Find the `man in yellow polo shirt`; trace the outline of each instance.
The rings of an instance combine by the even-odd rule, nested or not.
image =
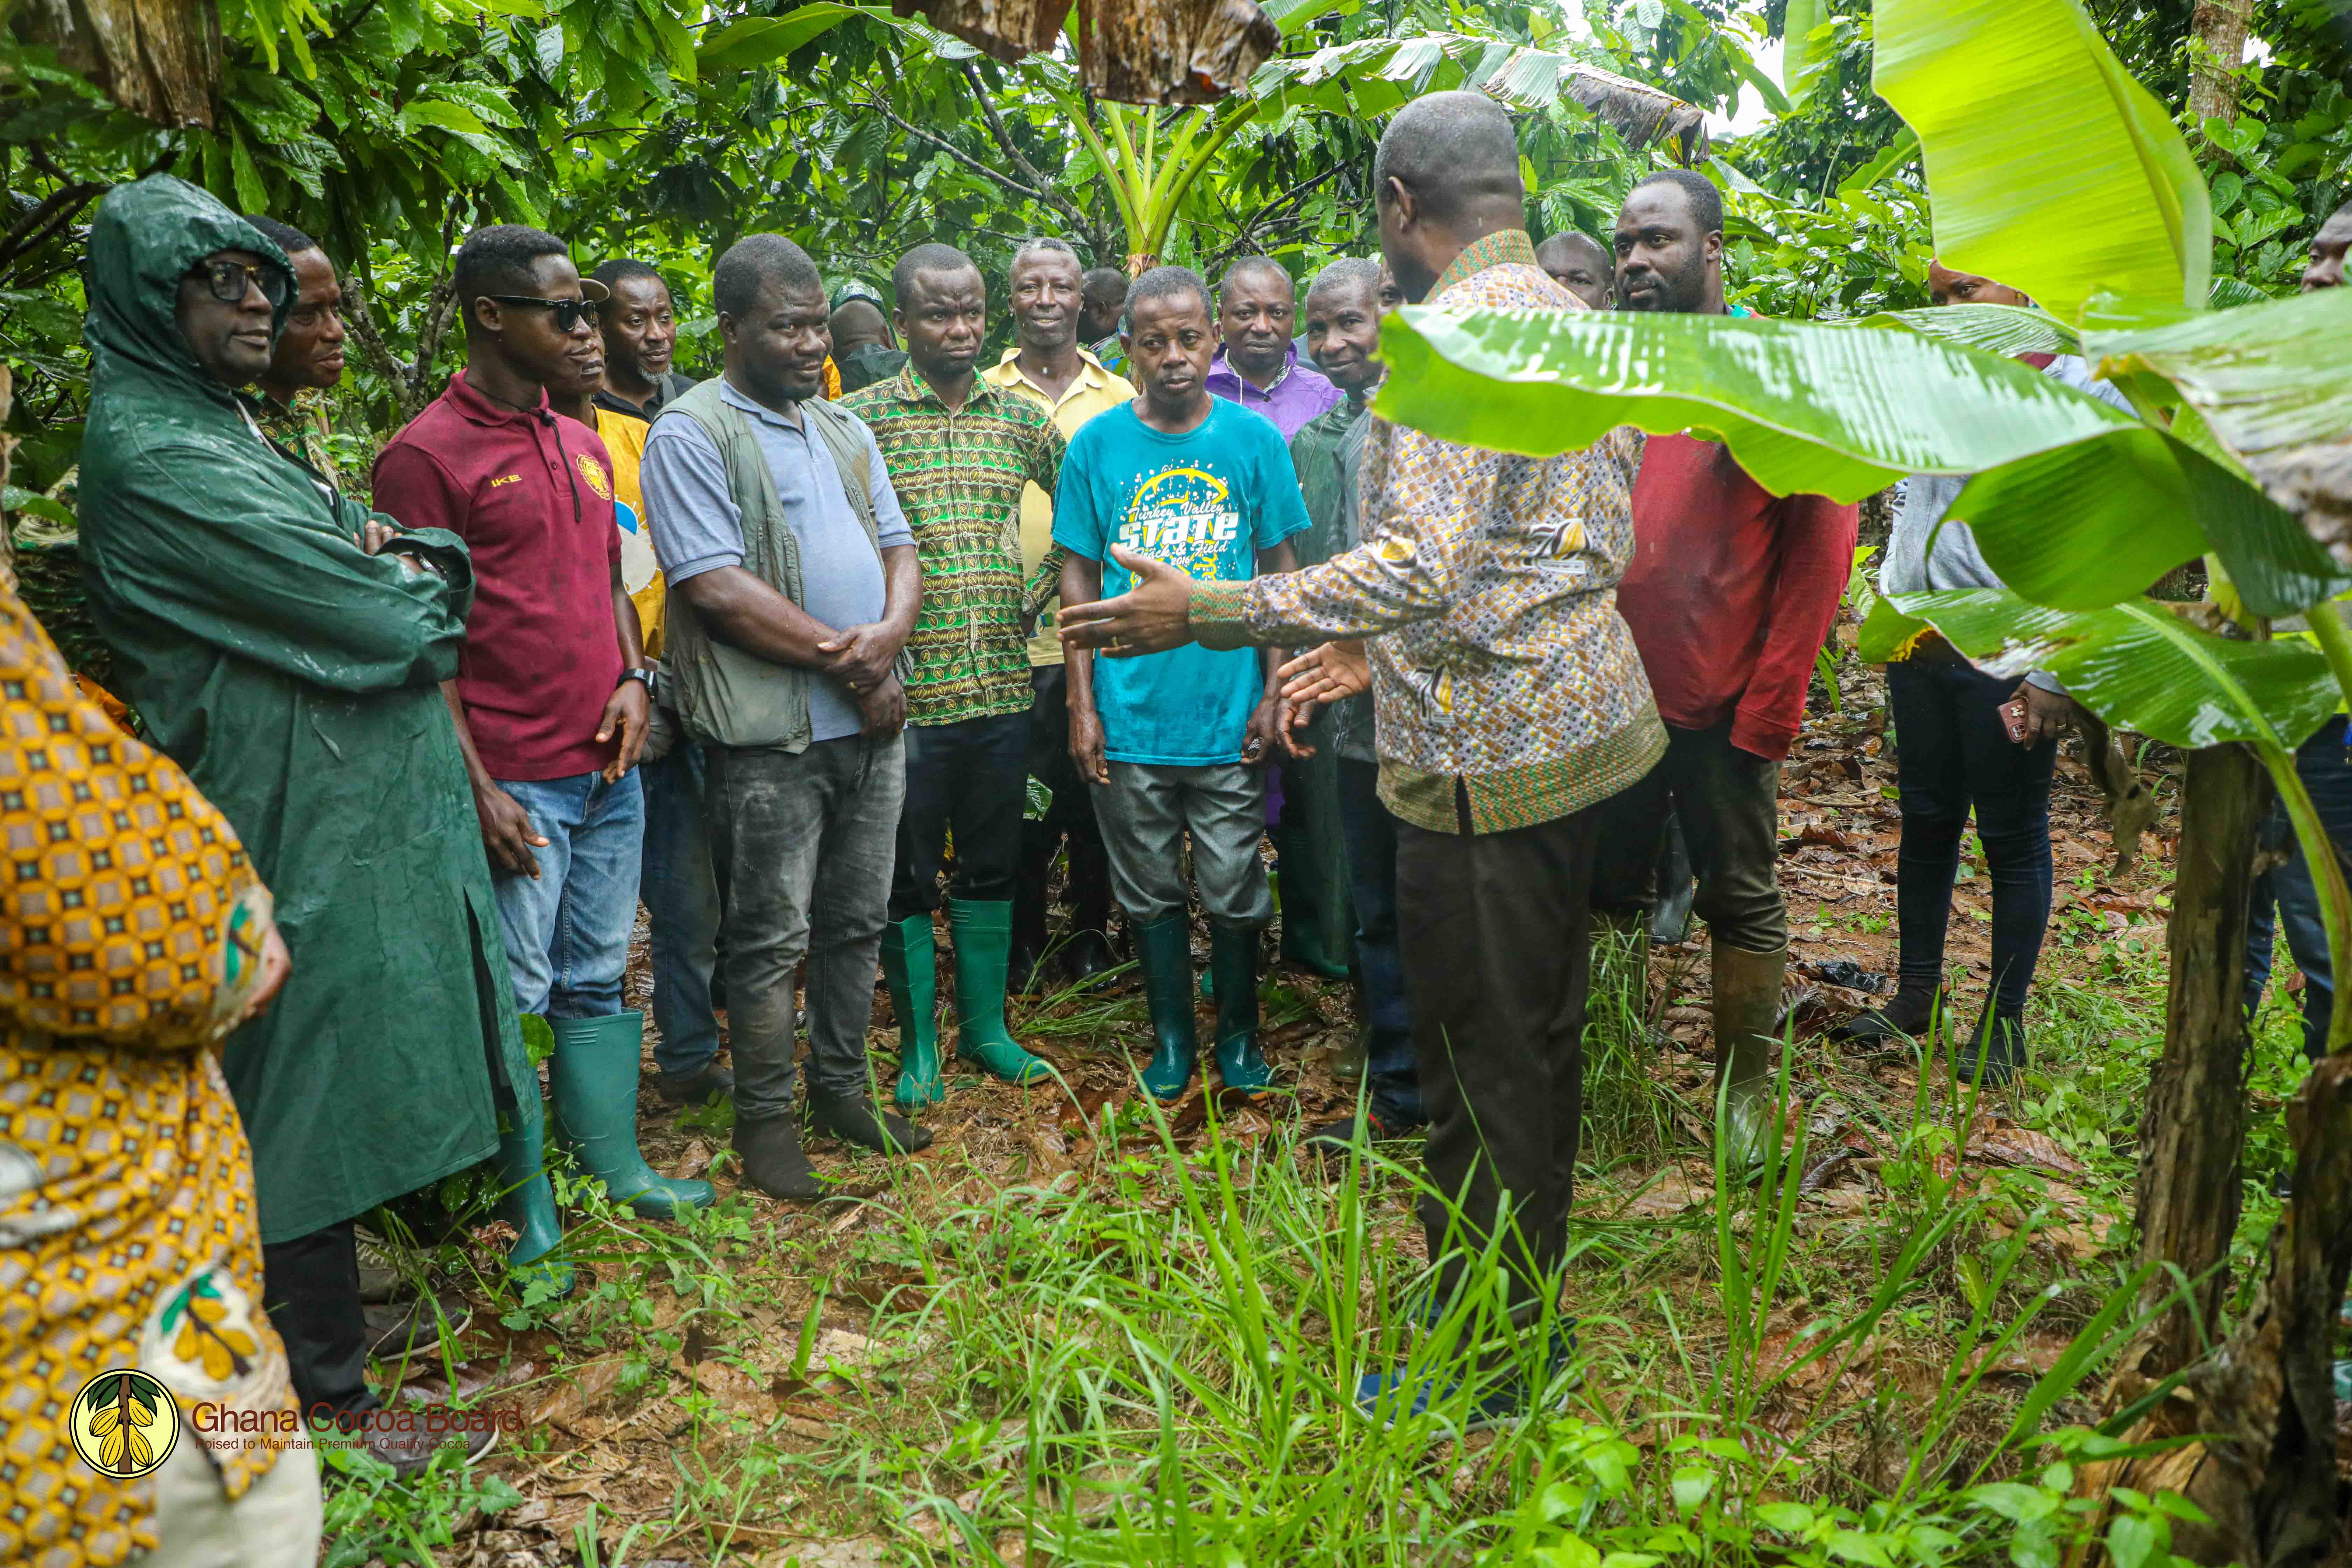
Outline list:
[[[1067,838],[1070,928],[1059,952],[1062,976],[1073,984],[1091,979],[1116,965],[1107,935],[1110,900],[1107,858],[1087,793],[1069,759],[1062,651],[1049,603],[1041,613],[1029,647],[1033,689],[1030,769],[1054,797],[1044,820],[1024,821],[1021,871],[1016,886],[1010,973],[1015,988],[1034,992],[1047,943],[1045,884],[1052,860]],[[1014,254],[1008,277],[1017,345],[982,375],[993,384],[1027,397],[1048,411],[1066,440],[1092,417],[1134,400],[1137,390],[1077,342],[1084,269],[1069,244],[1051,237],[1029,240]],[[1033,484],[1025,489],[1020,525],[1024,575],[1052,551],[1053,499]]]

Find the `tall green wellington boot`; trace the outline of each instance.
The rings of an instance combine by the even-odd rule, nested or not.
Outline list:
[[[1164,1102],[1181,1098],[1189,1085],[1198,1061],[1188,915],[1181,910],[1147,924],[1130,920],[1129,929],[1143,977],[1148,1007],[1156,1039],[1154,1053],[1141,1076],[1147,1090]]]
[[[1787,956],[1786,947],[1769,953],[1750,953],[1717,941],[1712,943],[1713,1024],[1717,1052],[1715,1083],[1725,1090],[1726,1125],[1718,1135],[1727,1139],[1728,1168],[1742,1171],[1759,1159],[1769,1106],[1770,1043],[1777,1037]]]
[[[998,1078],[1017,1086],[1039,1082],[1053,1076],[1050,1066],[1021,1047],[1009,1032],[1004,1015],[1013,907],[1011,900],[975,901],[949,899],[947,907],[954,947],[956,1000],[959,1026],[957,1054]]]
[[[940,1104],[945,1098],[936,1033],[936,952],[930,917],[918,914],[885,927],[879,960],[899,1030],[900,1067],[893,1096],[902,1109],[914,1110]]]
[[[498,1156],[501,1193],[500,1214],[518,1234],[509,1257],[509,1270],[523,1279],[544,1276],[554,1285],[558,1297],[570,1296],[577,1282],[573,1271],[566,1263],[540,1263],[563,1238],[551,1184],[545,1173],[544,1112],[535,1071],[514,1088],[515,1107],[499,1110],[500,1131]]]
[[[646,1217],[671,1218],[681,1208],[710,1205],[716,1194],[708,1182],[661,1177],[646,1163],[637,1147],[635,1125],[643,1019],[635,1010],[593,1018],[550,1020],[556,1046],[550,1070],[558,1133],[572,1149],[583,1171],[604,1183],[612,1200]]]
[[[1254,927],[1234,927],[1212,921],[1211,965],[1216,1000],[1214,1057],[1224,1088],[1254,1096],[1261,1095],[1272,1082],[1272,1070],[1258,1047],[1260,931]]]

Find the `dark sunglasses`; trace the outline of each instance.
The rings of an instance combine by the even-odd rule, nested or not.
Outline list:
[[[599,302],[580,299],[551,300],[534,296],[485,296],[500,304],[541,306],[549,309],[556,331],[569,333],[583,321],[595,321],[600,319]]]
[[[191,276],[204,278],[214,299],[226,304],[241,304],[250,289],[257,287],[273,309],[283,303],[287,293],[287,280],[282,274],[257,264],[247,264],[217,258],[200,263],[191,270]]]

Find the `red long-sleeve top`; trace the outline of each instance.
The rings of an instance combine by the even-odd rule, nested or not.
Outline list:
[[[1731,720],[1730,743],[1759,757],[1784,759],[1799,731],[1816,654],[1830,633],[1852,566],[1859,510],[1813,494],[1775,498],[1754,482],[1721,444],[1678,435],[1650,437],[1633,493],[1634,557],[1618,589],[1619,608],[1642,655],[1662,718],[1675,729],[1706,729]]]

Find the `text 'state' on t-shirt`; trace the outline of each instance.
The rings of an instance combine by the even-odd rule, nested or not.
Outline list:
[[[1255,554],[1309,525],[1286,444],[1275,425],[1260,415],[1220,399],[1200,426],[1178,436],[1146,426],[1129,405],[1089,421],[1072,437],[1055,498],[1054,539],[1073,552],[1102,563],[1105,597],[1126,592],[1131,574],[1108,556],[1112,542],[1178,567],[1198,582],[1245,581],[1255,574]],[[1192,646],[1139,658],[1096,658],[1094,691],[1109,761],[1190,767],[1240,760],[1249,717],[1263,693],[1262,666],[1256,649],[1214,651]]]

